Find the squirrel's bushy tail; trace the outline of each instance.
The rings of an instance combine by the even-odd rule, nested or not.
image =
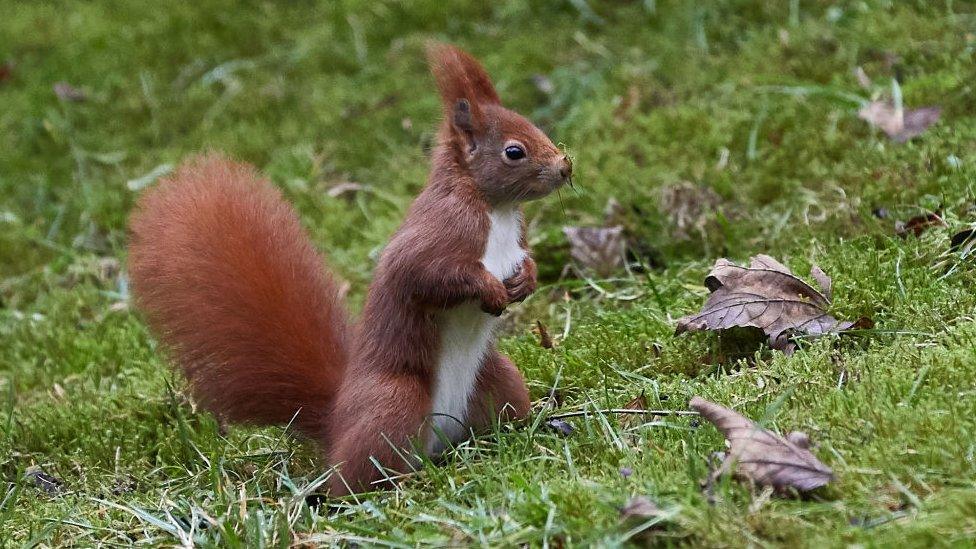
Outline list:
[[[131,235],[129,266],[134,301],[159,339],[168,347],[183,370],[199,403],[226,421],[259,424],[286,424],[297,414],[293,426],[316,438],[325,436],[328,410],[347,364],[349,330],[344,307],[334,282],[299,222],[297,214],[276,189],[251,166],[210,154],[193,160],[145,193],[130,221]]]

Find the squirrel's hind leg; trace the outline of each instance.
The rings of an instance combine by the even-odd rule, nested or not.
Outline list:
[[[477,431],[484,431],[490,428],[496,417],[501,421],[516,421],[528,417],[531,405],[527,386],[521,373],[510,359],[496,350],[491,348],[479,372],[475,392],[471,401],[468,419],[470,427]]]
[[[391,488],[392,484],[383,480],[414,470],[419,462],[416,455],[416,443],[422,436],[430,403],[429,381],[420,376],[404,373],[365,377],[342,389],[335,411],[337,428],[330,453],[330,462],[338,468],[330,483],[330,495],[335,496]],[[379,469],[376,463],[380,464],[384,470]]]

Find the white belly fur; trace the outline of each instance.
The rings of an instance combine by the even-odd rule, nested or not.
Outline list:
[[[434,431],[430,433],[427,444],[427,451],[432,454],[442,452],[445,446],[441,438],[456,442],[466,438],[469,431],[466,420],[469,400],[477,380],[477,375],[493,336],[493,329],[498,319],[481,311],[478,302],[468,302],[445,312],[439,317],[440,346],[432,398],[432,424]],[[490,229],[482,262],[488,271],[501,281],[514,274],[526,254],[519,244],[521,233],[521,212],[515,207],[490,211]]]

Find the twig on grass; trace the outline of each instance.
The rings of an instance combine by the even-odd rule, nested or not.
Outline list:
[[[584,416],[594,414],[636,414],[666,416],[696,416],[700,415],[698,412],[689,410],[650,410],[619,408],[613,409],[589,410],[584,410],[551,415],[546,418],[550,420]]]

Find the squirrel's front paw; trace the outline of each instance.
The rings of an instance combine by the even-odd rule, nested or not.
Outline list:
[[[530,257],[526,259],[516,272],[504,281],[504,285],[508,295],[509,302],[520,302],[524,300],[536,290],[536,277],[537,273],[534,261]]]
[[[509,294],[506,286],[493,277],[491,277],[486,286],[487,286],[481,300],[481,310],[494,316],[499,316],[503,313],[509,302]]]

